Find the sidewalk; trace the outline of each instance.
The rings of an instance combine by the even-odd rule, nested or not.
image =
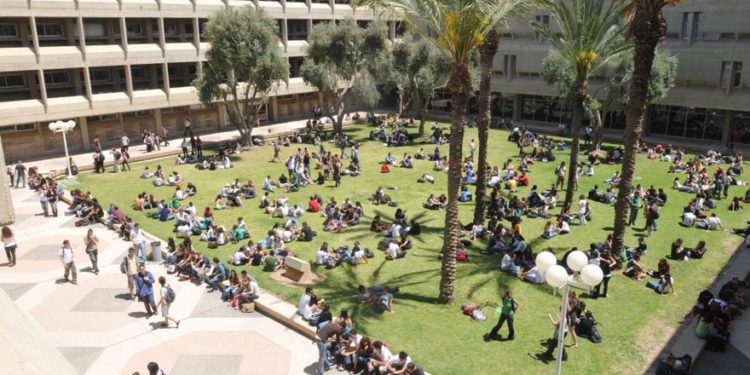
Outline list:
[[[12,268],[0,264],[0,287],[14,302],[13,306],[26,317],[31,329],[38,330],[44,340],[54,346],[79,374],[117,374],[130,375],[135,371],[146,373],[146,363],[156,360],[167,374],[193,375],[204,374],[221,375],[250,374],[311,374],[317,363],[317,349],[309,339],[259,313],[245,314],[233,310],[220,301],[219,296],[189,282],[180,282],[165,273],[164,267],[154,264],[146,266],[156,277],[165,276],[177,295],[170,312],[175,318],[183,320],[179,328],[161,328],[162,317],[156,316],[146,319],[143,305],[128,298],[125,277],[119,272],[119,264],[129,245],[103,226],[74,227],[75,216],[42,217],[37,195],[27,189],[12,189],[17,221],[13,226],[19,246],[17,251],[18,265]],[[57,253],[63,239],[69,239],[74,247],[78,274],[78,286],[62,281],[62,270]],[[83,238],[90,227],[99,238],[99,276],[91,273],[89,260],[83,250]],[[16,363],[4,363],[3,374],[36,374],[27,368],[15,367]],[[43,348],[12,348],[16,350],[38,350],[44,355]]]

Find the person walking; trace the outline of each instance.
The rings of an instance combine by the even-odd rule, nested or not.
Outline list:
[[[88,255],[91,262],[92,272],[97,275],[99,274],[98,261],[98,237],[94,234],[93,229],[88,229],[86,237],[84,238],[85,250]]]
[[[511,290],[506,292],[501,301],[501,307],[498,308],[499,314],[498,322],[489,333],[484,336],[485,341],[496,340],[500,339],[498,332],[506,321],[508,322],[509,335],[506,340],[510,341],[514,340],[515,333],[514,326],[514,315],[520,306],[513,298]]]
[[[164,371],[160,369],[159,365],[155,362],[149,362],[147,366],[148,372],[149,370],[149,375],[165,375]]]
[[[121,152],[122,168],[123,172],[126,168],[129,172],[131,169],[129,162],[130,156],[128,151],[126,150],[125,150]]]
[[[23,161],[19,160],[18,161],[15,166],[15,177],[16,175],[15,187],[17,188],[19,187],[26,188],[27,181],[26,176],[26,166],[21,162]],[[21,185],[23,186],[18,186]]]
[[[47,217],[49,216],[49,199],[47,193],[48,193],[47,189],[41,188],[36,192],[39,194],[40,204],[42,208],[44,216]]]
[[[63,245],[59,252],[59,258],[64,268],[64,277],[65,281],[70,281],[72,284],[77,285],[77,273],[76,266],[74,260],[74,251],[70,244],[69,240],[63,240]],[[70,276],[72,280],[68,278]]]
[[[200,137],[199,135],[195,140],[195,145],[197,156],[202,159],[203,157],[202,148],[203,150],[203,142]]]
[[[12,267],[16,265],[16,252],[17,244],[12,231],[8,226],[3,226],[0,232],[1,239],[3,243],[6,255],[8,259],[8,266]]]
[[[128,250],[128,254],[124,257],[120,265],[120,269],[121,273],[126,275],[128,288],[131,299],[135,299],[136,295],[134,291],[135,287],[135,276],[138,271],[138,258],[135,257],[135,248],[131,246]]]
[[[185,118],[184,123],[184,130],[183,137],[185,137],[189,134],[192,138],[193,134],[191,124],[190,118],[189,116]]]
[[[277,139],[274,143],[273,145],[274,155],[271,161],[272,162],[279,162],[281,161],[280,156],[281,147],[281,143],[280,139]]]
[[[163,327],[169,327],[169,323],[170,321],[174,322],[176,326],[175,328],[179,328],[180,320],[176,320],[169,315],[170,306],[174,301],[176,296],[173,290],[169,284],[166,284],[166,280],[164,276],[160,276],[158,280],[160,287],[160,299],[156,307],[160,307],[162,316],[164,318]]]
[[[145,241],[143,231],[138,223],[136,223],[133,229],[130,233],[130,239],[134,246],[136,250],[136,255],[139,259],[139,263],[142,264],[146,263],[146,254]]]
[[[58,216],[58,209],[57,204],[58,200],[57,189],[57,184],[52,182],[52,185],[48,188],[46,192],[48,204],[51,210],[53,218]]]
[[[183,156],[186,160],[189,156],[189,145],[190,145],[186,138],[183,138],[183,139],[181,143],[181,148],[183,155]]]
[[[138,272],[135,276],[135,281],[136,291],[139,298],[144,304],[147,313],[146,318],[149,318],[154,315],[157,311],[154,299],[153,284],[155,280],[152,273],[146,270],[144,264],[140,264],[138,267]]]
[[[127,152],[129,148],[130,139],[129,138],[127,135],[128,134],[123,134],[123,136],[121,138],[121,151],[123,152]]]

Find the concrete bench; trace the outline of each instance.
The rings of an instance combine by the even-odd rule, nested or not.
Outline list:
[[[291,256],[287,256],[284,261],[285,271],[282,276],[284,276],[296,282],[301,283],[307,282],[312,274],[312,271],[310,263],[302,259]]]

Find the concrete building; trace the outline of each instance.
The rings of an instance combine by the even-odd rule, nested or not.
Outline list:
[[[665,142],[699,140],[718,147],[731,141],[738,145],[750,143],[750,21],[750,0],[683,0],[678,6],[666,7],[664,12],[668,25],[667,35],[661,47],[671,50],[679,59],[677,85],[661,103],[649,107],[646,118],[645,135]],[[570,115],[556,98],[557,88],[547,84],[541,76],[543,60],[550,46],[530,27],[530,21],[551,23],[548,11],[537,11],[526,21],[519,21],[504,37],[494,63],[495,75],[492,88],[496,94],[493,104],[493,115],[553,128]],[[606,114],[605,126],[610,134],[617,135],[617,129],[624,129],[625,115],[621,111]],[[592,85],[595,91],[598,81],[594,78]]]
[[[201,36],[201,31],[210,14],[220,8],[234,6],[259,6],[278,21],[282,48],[290,63],[290,81],[269,102],[262,116],[263,123],[299,118],[310,114],[312,106],[323,100],[316,90],[303,84],[299,74],[308,35],[314,23],[329,22],[349,16],[365,25],[373,20],[374,13],[368,8],[353,8],[347,0],[281,0],[277,1],[241,0],[3,0],[0,9],[0,132],[7,162],[62,154],[62,138],[46,129],[50,121],[74,119],[78,126],[67,138],[71,153],[88,151],[94,138],[98,135],[104,146],[116,146],[124,133],[136,143],[143,130],[159,130],[163,125],[173,137],[182,132],[183,121],[189,114],[195,133],[204,133],[227,128],[227,117],[220,103],[207,106],[201,105],[190,83],[201,70],[201,63],[209,46]],[[391,25],[391,38],[395,35],[395,25]]]

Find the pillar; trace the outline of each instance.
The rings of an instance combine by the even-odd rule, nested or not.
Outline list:
[[[267,108],[267,113],[269,114],[269,118],[270,122],[274,122],[278,121],[278,107],[277,96],[274,96],[270,98],[270,108]]]
[[[80,129],[81,133],[83,149],[85,151],[90,151],[91,149],[90,145],[90,141],[87,122],[87,117],[83,116],[78,118],[78,125]]]
[[[521,117],[522,107],[522,100],[523,96],[519,94],[515,94],[517,95],[514,95],[513,118],[512,122],[516,122],[520,121]]]
[[[732,134],[732,118],[735,112],[727,110],[725,113],[724,123],[722,127],[722,143],[726,145],[730,142]]]
[[[15,217],[9,185],[10,183],[8,175],[3,171],[0,175],[0,225],[8,225],[14,223]],[[0,166],[5,166],[4,151],[2,145],[2,138],[0,135]]]
[[[161,129],[163,122],[161,108],[156,108],[152,110],[153,112],[154,119],[155,125],[155,130],[157,134],[161,134]]]
[[[218,127],[219,125],[219,129],[223,129],[227,127],[227,121],[226,104],[221,102],[220,101],[217,105],[218,114],[219,122]]]

